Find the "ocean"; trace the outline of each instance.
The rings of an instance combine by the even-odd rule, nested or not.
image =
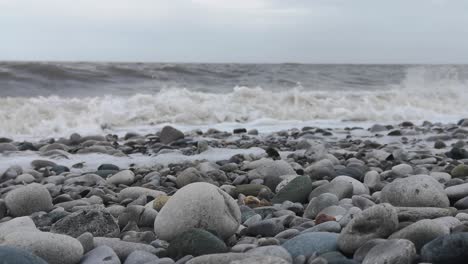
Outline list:
[[[273,131],[286,128],[316,125],[327,127],[379,124],[395,124],[406,120],[416,122],[428,121],[450,123],[468,116],[468,65],[350,65],[286,64],[180,64],[158,63],[22,62],[1,62],[0,67],[0,136],[19,138],[67,137],[72,133],[91,134],[137,132],[153,132],[164,124],[171,124],[183,130],[215,128],[230,129],[239,127],[256,128],[262,131]]]

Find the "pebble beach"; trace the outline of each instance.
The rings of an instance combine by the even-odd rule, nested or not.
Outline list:
[[[151,264],[245,263],[312,264],[465,263],[468,256],[468,153],[467,149],[468,119],[461,119],[458,123],[402,122],[393,125],[377,124],[367,127],[300,127],[265,133],[241,127],[230,131],[214,129],[182,131],[170,125],[146,134],[129,132],[124,135],[107,134],[83,135],[75,133],[65,138],[47,138],[35,141],[17,141],[13,138],[0,138],[0,156],[2,167],[0,171],[0,263],[66,264]]]

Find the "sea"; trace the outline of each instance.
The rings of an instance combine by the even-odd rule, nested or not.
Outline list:
[[[113,133],[122,134],[127,132],[154,133],[164,125],[170,124],[182,130],[217,128],[228,131],[235,128],[255,128],[263,132],[306,126],[336,127],[345,126],[369,126],[373,124],[396,124],[403,121],[421,122],[425,121],[449,123],[468,117],[468,65],[380,65],[334,64],[330,65],[312,64],[204,64],[162,63],[106,63],[84,62],[0,62],[0,136],[18,139],[36,139],[52,137],[66,137],[75,132],[85,135]]]

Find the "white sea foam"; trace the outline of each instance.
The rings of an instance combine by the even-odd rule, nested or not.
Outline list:
[[[168,123],[177,124],[183,127],[218,126],[242,126],[252,124],[269,124],[273,127],[279,124],[299,124],[316,123],[329,124],[346,121],[377,122],[388,122],[393,123],[405,120],[419,121],[423,120],[453,122],[460,118],[468,116],[468,87],[466,83],[449,79],[444,79],[429,82],[417,72],[408,74],[407,78],[401,85],[374,90],[318,91],[298,88],[279,92],[275,92],[260,88],[236,87],[228,94],[221,94],[193,91],[186,89],[166,89],[154,94],[138,94],[128,97],[107,95],[102,97],[76,98],[50,97],[15,98],[0,98],[0,135],[13,137],[26,136],[40,137],[51,136],[65,136],[73,132],[88,134],[95,133],[102,133],[103,128],[109,132],[135,130],[139,128],[153,129],[155,125]]]

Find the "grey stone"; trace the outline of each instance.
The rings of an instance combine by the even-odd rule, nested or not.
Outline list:
[[[115,185],[123,184],[124,185],[130,185],[134,182],[135,178],[135,176],[133,172],[129,170],[124,170],[115,174],[108,178],[107,179],[107,183]]]
[[[338,235],[334,233],[320,232],[308,232],[310,233],[305,233],[292,238],[281,245],[290,253],[293,258],[302,255],[309,257],[315,254],[321,254],[326,252],[333,251],[337,250],[337,243]]]
[[[167,251],[168,256],[174,259],[179,259],[187,255],[197,256],[209,254],[224,253],[228,251],[228,249],[224,242],[217,237],[211,233],[202,229],[195,228],[197,229],[191,229],[181,234],[176,237],[171,241]]]
[[[78,237],[77,238],[78,241],[82,244],[84,251],[85,254],[94,248],[94,238],[92,234],[88,232],[87,232],[85,233],[84,233]]]
[[[351,183],[353,187],[353,195],[369,194],[370,193],[369,188],[359,181],[349,176],[338,176],[331,181],[331,183],[339,181],[342,181]]]
[[[235,233],[241,222],[241,215],[239,207],[233,198],[217,187],[211,184],[205,183],[192,183],[177,191],[167,202],[161,210],[155,220],[154,229],[158,237],[165,240],[171,240],[180,234],[192,228],[200,228],[213,230],[224,239],[229,237]]]
[[[371,249],[363,260],[362,264],[385,264],[390,263],[407,264],[411,264],[416,257],[416,251],[414,246],[412,242],[408,240],[404,239],[392,239],[377,245]]]
[[[94,237],[94,242],[96,247],[100,246],[105,245],[113,249],[114,251],[119,257],[122,260],[126,259],[132,252],[139,250],[145,251],[153,254],[157,254],[157,249],[152,246],[146,244],[123,241],[117,238]]]
[[[297,174],[288,162],[282,160],[260,159],[261,160],[254,161],[245,166],[246,169],[252,169],[247,173],[249,180],[258,179],[262,179],[268,176],[273,177],[277,177],[285,175],[292,175]]]
[[[209,177],[195,168],[194,167],[190,167],[181,172],[177,177],[176,182],[178,187],[181,188],[191,183],[200,182],[205,182],[214,183],[214,181]]]
[[[236,260],[229,263],[230,264],[289,264],[291,263],[279,257],[273,256],[262,256],[258,255],[260,256],[251,256],[241,260]]]
[[[261,235],[259,236],[266,237],[272,237],[283,231],[284,231],[284,227],[279,219],[266,219],[253,224],[246,228],[245,232],[247,235],[256,236]]]
[[[97,237],[101,236],[108,237],[116,237],[120,234],[120,230],[116,220],[109,212],[103,210],[95,209],[89,210],[84,210],[73,213],[59,220],[52,225],[51,232],[65,234],[73,237],[77,237],[86,232],[90,232],[93,236]]]
[[[324,193],[330,193],[335,195],[340,200],[344,198],[351,198],[353,193],[353,185],[350,183],[346,181],[334,181],[336,182],[331,182],[320,186],[316,188],[311,192],[309,196],[309,200],[320,195]]]
[[[432,220],[427,219],[421,220],[406,227],[398,231],[390,236],[389,239],[406,239],[412,241],[418,253],[422,247],[427,243],[440,236],[448,234],[450,230],[446,228],[440,224]]]
[[[184,133],[170,126],[166,126],[164,127],[163,127],[160,133],[160,141],[164,144],[169,144],[180,139],[183,139],[184,137]]]
[[[359,247],[355,252],[353,256],[353,259],[358,262],[361,263],[367,255],[370,250],[377,245],[387,242],[387,240],[386,239],[382,239],[378,238],[376,239],[372,239],[366,242]]]
[[[446,193],[449,199],[457,200],[460,199],[464,198],[468,196],[468,183],[463,183],[465,184],[461,184],[448,187],[445,189],[445,193]]]
[[[121,264],[120,260],[116,254],[110,247],[106,246],[99,246],[90,251],[86,254],[83,257],[80,262],[80,264]]]
[[[188,261],[186,264],[229,264],[233,261],[243,260],[252,256],[247,254],[241,253],[222,253],[220,254],[212,254],[200,256],[194,258]]]
[[[29,232],[39,231],[36,227],[35,223],[33,221],[29,216],[24,216],[26,217],[20,217],[14,218],[6,222],[0,223],[0,242],[7,235],[14,232],[21,231],[31,231]]]
[[[447,235],[439,237],[426,244],[421,251],[421,256],[423,261],[428,262],[435,264],[446,264],[465,263],[468,258],[468,250],[466,250],[468,247],[468,233],[457,233],[455,234]]]
[[[338,222],[334,221],[326,221],[328,222],[321,223],[315,226],[302,231],[302,233],[311,232],[324,232],[339,233],[341,230],[341,226]]]
[[[155,198],[159,197],[160,196],[166,196],[166,193],[159,191],[147,188],[141,187],[128,187],[122,190],[121,190],[119,194],[118,195],[119,201],[122,201],[126,199],[130,199],[134,200],[142,196],[142,195],[149,196]]]
[[[328,206],[337,205],[339,201],[335,194],[328,193],[324,193],[314,198],[310,201],[304,212],[304,217],[312,219],[315,219],[319,212]]]
[[[137,251],[132,252],[126,259],[124,263],[125,264],[140,264],[159,263],[160,258],[155,255],[146,251],[137,250]]]
[[[448,198],[443,189],[442,185],[433,178],[426,175],[416,175],[405,178],[396,180],[386,185],[381,192],[381,202],[389,203],[395,206],[408,207],[440,207],[442,208],[450,206]]]
[[[312,190],[312,184],[310,178],[307,176],[298,176],[291,181],[283,188],[278,192],[272,200],[273,203],[281,203],[285,201],[298,202],[302,203],[307,201],[308,196]]]
[[[376,238],[386,238],[396,230],[398,226],[398,221],[396,209],[392,206],[388,204],[379,204],[365,210],[354,218],[349,223],[342,231],[338,239],[338,245],[341,251],[347,254],[352,254],[362,245],[369,240]]]
[[[7,193],[5,200],[6,205],[10,212],[11,216],[24,216],[29,215],[35,212],[44,211],[48,211],[52,209],[52,199],[50,194],[48,190],[41,184],[33,183],[13,190]]]
[[[47,262],[40,258],[41,257],[36,256],[25,250],[17,248],[2,246],[0,246],[0,264],[47,264]]]
[[[5,236],[2,245],[24,249],[42,258],[50,264],[57,264],[68,263],[73,264],[78,263],[83,255],[83,247],[79,241],[69,236],[44,232],[27,232],[18,231],[9,234]]]
[[[284,259],[288,263],[292,263],[292,258],[288,251],[283,247],[281,246],[273,245],[271,246],[263,246],[252,249],[246,252],[246,253],[250,255],[271,256],[278,257]]]
[[[10,152],[14,151],[18,151],[18,148],[14,145],[10,143],[0,143],[0,153]]]
[[[426,219],[431,219],[448,216],[451,216],[455,214],[456,210],[451,210],[455,208],[447,208],[425,207],[396,207],[399,221],[403,222],[406,221],[415,222],[419,220]]]
[[[468,176],[468,165],[463,164],[459,164],[459,165],[452,169],[451,173],[452,177],[457,178]]]
[[[401,177],[405,177],[411,174],[413,174],[413,167],[407,164],[398,164],[400,165],[393,166],[391,170],[394,177],[401,178]]]

